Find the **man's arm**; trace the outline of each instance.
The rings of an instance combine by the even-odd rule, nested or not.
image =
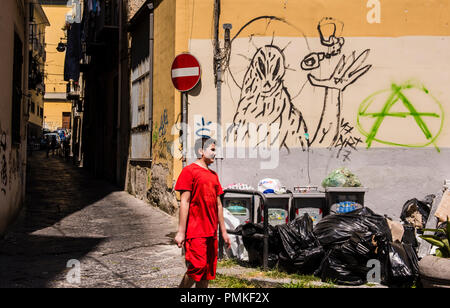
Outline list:
[[[231,243],[228,235],[226,229],[225,222],[224,224],[223,206],[221,202],[221,198],[219,197],[217,197],[218,212],[218,216],[219,224],[222,234],[222,238],[223,238],[225,243],[226,243],[228,250],[231,246]]]
[[[181,194],[180,201],[179,218],[178,231],[175,240],[179,248],[183,247],[184,242],[185,240],[187,224],[187,220],[189,211],[189,207],[191,195],[191,191],[182,191]]]

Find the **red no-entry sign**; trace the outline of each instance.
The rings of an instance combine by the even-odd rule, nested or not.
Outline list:
[[[196,86],[200,79],[201,73],[200,65],[196,58],[190,54],[184,53],[177,56],[174,60],[172,65],[171,72],[172,81],[176,89],[182,92],[185,92],[190,90]]]

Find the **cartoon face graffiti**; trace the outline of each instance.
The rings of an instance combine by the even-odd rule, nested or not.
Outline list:
[[[280,132],[271,138],[271,145],[278,143],[280,147],[287,147],[286,142],[288,136],[293,136],[300,139],[300,143],[303,145],[302,135],[306,128],[301,112],[292,104],[291,96],[284,84],[284,76],[286,71],[284,56],[281,49],[274,45],[266,45],[256,51],[244,77],[240,99],[233,121],[233,125],[228,131],[228,138],[233,134],[236,141],[241,135],[243,139],[247,136],[251,137],[248,124],[252,124],[257,127],[257,132],[263,124],[269,126],[276,124]],[[267,142],[270,131],[264,136],[260,135],[259,144]]]
[[[268,45],[263,48],[260,48],[256,53],[252,61],[249,77],[254,78],[252,84],[261,85],[263,94],[269,95],[275,91],[281,86],[285,72],[284,59],[283,55],[277,46]]]

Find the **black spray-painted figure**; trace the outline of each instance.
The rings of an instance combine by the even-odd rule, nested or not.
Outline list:
[[[300,67],[305,71],[310,71],[307,76],[309,82],[313,87],[324,88],[324,99],[320,118],[316,125],[312,125],[304,118],[301,110],[294,105],[284,81],[286,69],[283,50],[273,43],[257,49],[244,76],[239,102],[234,116],[232,125],[228,130],[227,138],[233,137],[235,141],[250,136],[251,128],[250,123],[256,124],[258,133],[262,124],[269,126],[275,122],[279,130],[276,136],[270,136],[271,144],[278,142],[280,147],[284,147],[289,151],[286,141],[290,135],[300,143],[304,150],[308,148],[315,143],[323,144],[329,148],[339,148],[338,156],[342,149],[349,147],[355,149],[357,144],[362,141],[351,134],[353,127],[342,118],[343,93],[347,87],[355,82],[370,69],[372,65],[364,65],[370,50],[366,50],[358,55],[354,52],[349,56],[342,55],[338,63],[331,74],[325,78],[317,77],[315,72],[321,65],[321,61],[340,55],[343,46],[345,41],[342,37],[336,36],[337,25],[344,25],[331,18],[323,18],[318,25],[318,29],[322,45],[328,48],[327,52],[309,53],[300,63]],[[270,133],[259,135],[259,143],[265,143]],[[332,33],[328,37],[323,34],[324,27],[332,27]]]
[[[229,135],[234,134],[235,141],[239,137],[244,138],[249,135],[251,128],[249,125],[256,124],[256,131],[260,134],[259,143],[265,143],[269,134],[268,128],[273,124],[277,125],[278,133],[270,138],[272,145],[275,141],[279,141],[280,147],[284,146],[288,149],[286,142],[288,135],[296,133],[300,136],[303,134],[298,134],[301,130],[306,128],[301,112],[292,104],[291,96],[284,84],[285,68],[285,60],[282,51],[279,47],[272,45],[267,45],[257,50],[244,77],[240,98],[236,112],[233,119],[233,126],[228,130]],[[261,135],[260,128],[264,123],[267,129]],[[303,145],[305,143],[300,137],[300,141]]]

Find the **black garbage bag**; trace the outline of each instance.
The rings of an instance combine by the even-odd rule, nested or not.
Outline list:
[[[400,218],[404,223],[414,226],[416,229],[420,229],[425,228],[431,209],[432,204],[435,197],[435,195],[427,195],[423,200],[419,200],[415,198],[409,200],[404,203],[401,213]]]
[[[242,235],[243,243],[248,253],[249,263],[254,266],[262,266],[263,264],[264,238],[263,240],[264,230],[263,223],[253,224],[255,223],[247,223],[238,227],[235,231],[241,231],[233,234]],[[280,251],[280,242],[278,233],[276,228],[270,225],[269,226],[269,235],[268,242],[269,246],[268,261],[268,266],[271,268],[275,267],[278,261],[278,255]]]
[[[313,232],[313,222],[307,213],[301,217],[299,217],[285,225],[277,225],[278,232],[282,245],[282,249],[279,255],[279,268],[287,272],[295,272],[305,274],[311,274],[315,272],[319,266],[324,255],[324,251],[322,247]]]
[[[314,228],[313,232],[321,244],[326,248],[344,243],[351,238],[354,233],[358,233],[366,242],[372,239],[373,236],[384,236],[390,241],[392,241],[392,236],[388,225],[384,217],[376,214],[367,207],[348,213],[329,215],[323,218]]]
[[[367,266],[369,260],[376,258],[376,252],[377,246],[375,241],[365,241],[363,232],[360,234],[356,232],[344,243],[336,245],[329,249],[318,270],[316,273],[324,282],[331,281],[338,284],[347,285],[360,285],[367,282],[367,275],[372,268]]]
[[[413,285],[419,275],[418,257],[416,252],[412,245],[398,242],[390,242],[385,247],[383,252],[380,257],[382,261],[382,280],[384,284],[391,286],[404,287]]]
[[[378,258],[379,251],[388,251],[382,246],[392,241],[392,236],[388,225],[386,219],[382,216],[376,214],[366,207],[349,213],[345,213],[326,216],[315,226],[313,232],[326,251],[326,255],[316,274],[321,277],[323,281],[332,280],[339,284],[356,285],[360,285],[367,282],[367,275],[371,267],[367,266],[369,260]]]
[[[409,244],[413,247],[412,248],[416,249],[418,248],[418,244],[416,236],[416,229],[411,225],[405,224],[403,225],[404,231],[404,233],[402,239],[402,243]]]

